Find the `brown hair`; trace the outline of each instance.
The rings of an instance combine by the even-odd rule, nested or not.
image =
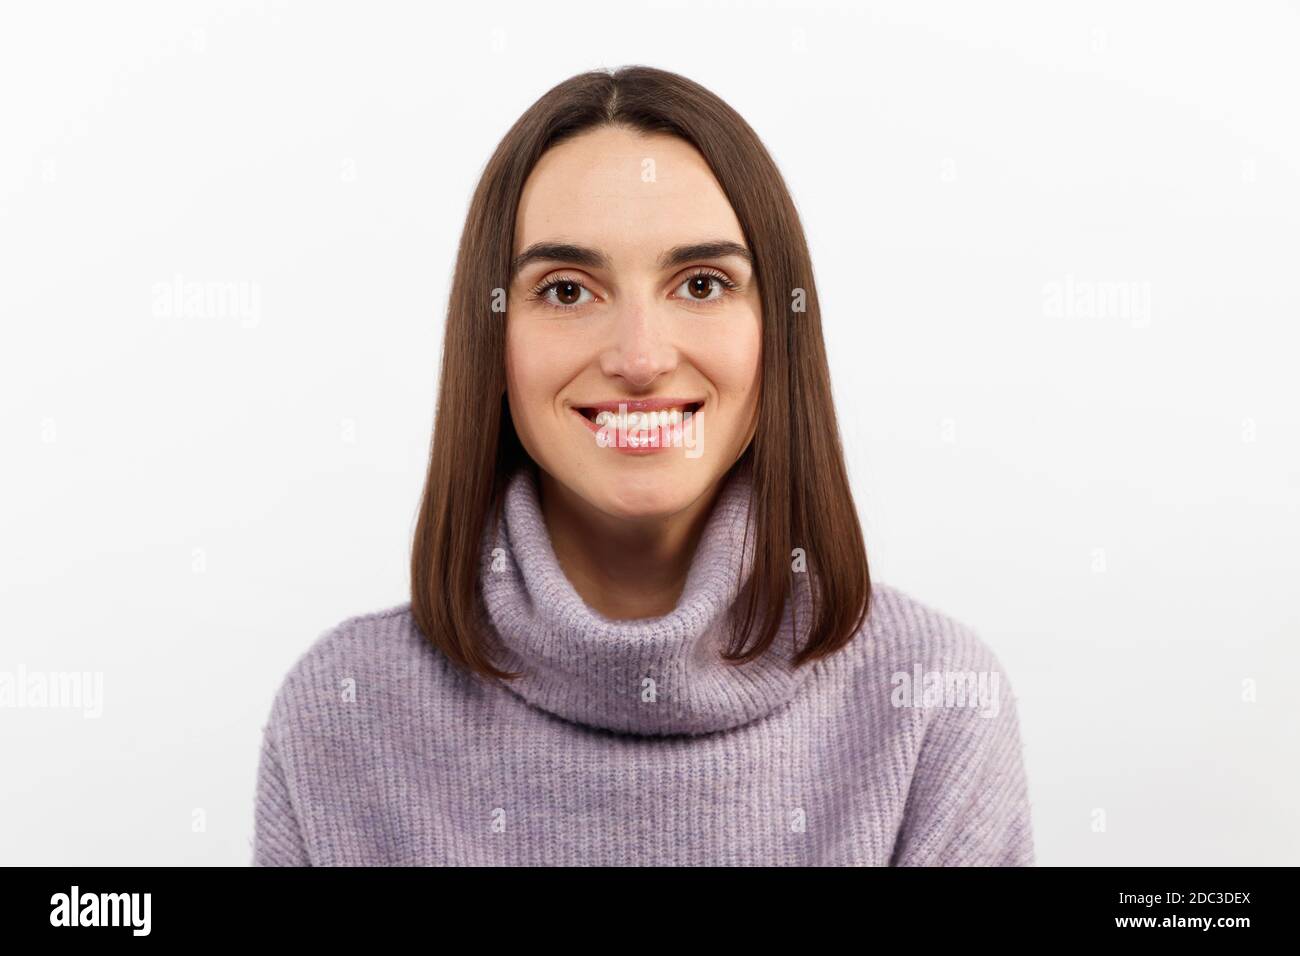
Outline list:
[[[518,440],[505,398],[505,331],[498,290],[509,289],[518,201],[529,173],[549,147],[597,126],[619,126],[647,133],[668,133],[691,143],[707,161],[736,214],[750,250],[762,298],[762,363],[757,428],[752,442],[733,468],[752,463],[754,500],[749,517],[755,533],[754,570],[740,596],[725,659],[738,663],[756,658],[773,644],[793,582],[792,549],[804,549],[813,602],[808,639],[793,658],[797,666],[846,646],[868,618],[871,584],[862,534],[845,469],[834,411],[811,262],[800,220],[780,172],[751,126],[715,94],[678,74],[641,66],[579,74],[546,92],[510,128],[491,157],[475,190],[459,245],[448,310],[430,460],[413,543],[410,608],[422,635],[456,664],[486,677],[511,678],[492,663],[481,635],[486,623],[478,594],[482,540],[490,513],[498,516],[506,481],[515,468],[532,462]],[[497,416],[467,416],[463,410],[487,408],[501,406]],[[743,649],[756,620],[758,641]]]

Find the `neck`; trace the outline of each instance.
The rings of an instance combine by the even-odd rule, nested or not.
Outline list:
[[[512,473],[502,495],[500,518],[485,529],[480,586],[494,664],[519,676],[505,683],[510,691],[528,703],[561,718],[605,730],[646,735],[699,734],[734,728],[767,714],[790,700],[811,669],[793,667],[793,651],[807,636],[809,614],[803,612],[807,586],[795,589],[801,613],[787,600],[779,637],[768,652],[741,665],[722,657],[735,620],[734,609],[741,590],[752,575],[756,545],[751,512],[755,494],[749,466],[730,473],[699,507],[708,514],[701,532],[690,532],[692,521],[678,514],[655,522],[624,523],[571,503],[565,509],[563,491],[550,484],[551,521],[561,530],[568,563],[582,573],[565,573],[541,504],[542,472],[533,466]],[[610,612],[645,615],[655,599],[662,606],[673,592],[680,592],[676,605],[663,614],[621,620],[608,617],[579,592],[575,579]],[[660,555],[689,552],[692,538],[697,538],[684,585],[662,571]],[[629,562],[622,541],[649,541],[656,551]],[[620,588],[619,581],[636,581],[636,588]],[[642,588],[641,581],[670,582]]]
[[[614,620],[660,617],[673,611],[681,597],[694,554],[720,486],[716,484],[684,510],[673,515],[631,519],[614,517],[598,510],[539,468],[540,505],[558,564],[584,602],[605,617]]]

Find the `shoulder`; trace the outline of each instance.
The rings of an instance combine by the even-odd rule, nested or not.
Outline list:
[[[873,608],[863,634],[861,677],[871,688],[876,700],[887,699],[890,710],[916,718],[919,737],[929,734],[935,746],[973,753],[1017,739],[1018,718],[1015,689],[996,652],[970,625],[892,586],[873,585]]]
[[[892,585],[873,582],[870,613],[858,639],[864,652],[877,664],[917,665],[936,670],[1001,670],[998,658],[984,638],[970,625]]]
[[[282,679],[272,702],[271,723],[291,722],[339,700],[382,692],[395,681],[413,679],[438,667],[439,655],[423,637],[415,623],[408,602],[383,609],[349,617],[321,632],[299,655]]]

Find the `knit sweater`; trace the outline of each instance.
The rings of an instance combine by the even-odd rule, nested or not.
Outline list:
[[[420,634],[407,604],[348,619],[319,636],[282,679],[263,730],[255,803],[254,865],[1032,865],[1034,851],[1015,700],[997,658],[972,630],[887,585],[875,583],[868,622],[844,649],[795,670],[789,664],[794,638],[780,639],[759,659],[737,666],[718,656],[742,571],[749,574],[753,536],[744,534],[751,476],[734,471],[707,519],[676,609],[653,619],[611,620],[584,604],[557,563],[542,515],[535,472],[521,468],[506,486],[503,521],[483,535],[482,593],[497,663],[526,676],[502,687],[458,669]]]

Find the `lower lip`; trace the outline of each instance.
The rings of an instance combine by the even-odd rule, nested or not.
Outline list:
[[[597,447],[631,455],[648,455],[685,447],[683,436],[684,421],[655,429],[646,429],[627,433],[638,435],[642,440],[641,444],[634,446],[629,443],[626,436],[613,427],[604,427],[611,443],[602,446],[597,442]],[[575,408],[571,410],[593,435],[600,433],[602,428]],[[702,403],[691,415],[692,422],[700,413],[704,407]],[[657,435],[658,442],[644,440]]]

